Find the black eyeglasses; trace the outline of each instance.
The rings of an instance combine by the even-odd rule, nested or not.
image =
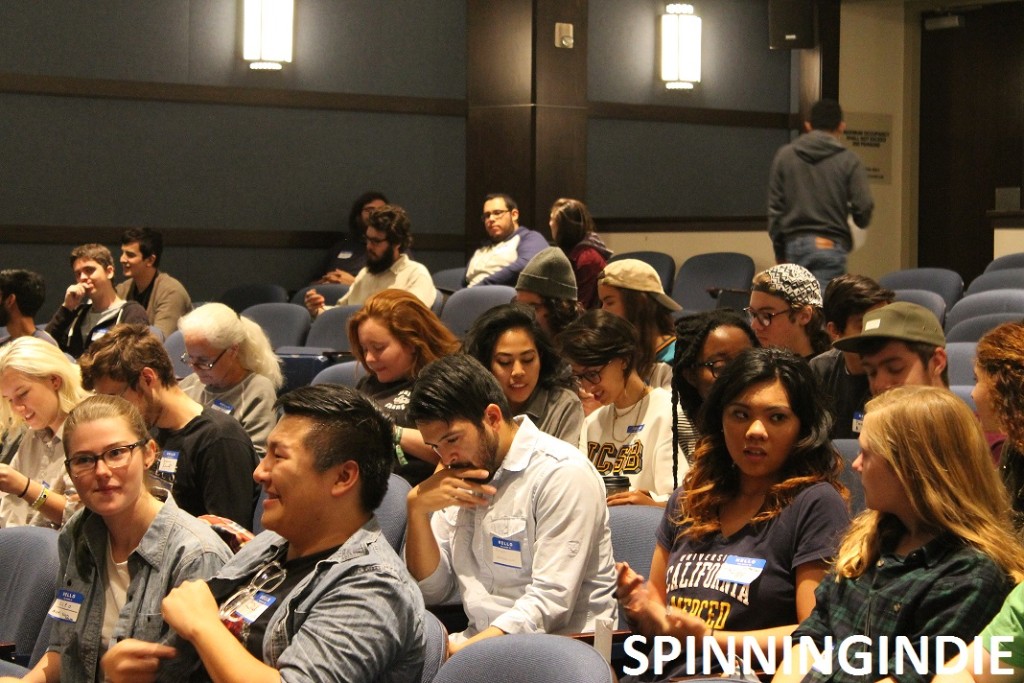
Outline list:
[[[486,211],[481,214],[481,220],[485,222],[492,217],[496,219],[499,218],[506,213],[510,213],[510,209],[504,209],[502,210]]]
[[[790,308],[776,312],[757,311],[749,307],[743,309],[749,316],[751,321],[755,321],[765,327],[770,326],[774,317],[782,314],[791,312],[794,309]]]
[[[65,467],[71,477],[78,477],[93,472],[96,468],[98,462],[102,459],[109,469],[120,469],[125,467],[130,463],[131,455],[135,448],[147,443],[149,439],[143,439],[134,443],[110,448],[98,454],[84,453],[74,454],[65,460]]]
[[[388,238],[372,238],[368,236],[364,236],[364,241],[368,244],[380,244],[388,242]]]
[[[724,358],[695,364],[696,369],[707,368],[714,379],[718,379],[719,376],[733,359]]]
[[[193,358],[186,352],[180,356],[180,360],[185,364],[195,368],[208,370],[212,369],[225,353],[229,349],[225,348],[214,360],[208,361],[203,358]]]
[[[587,370],[578,374],[573,373],[572,377],[575,381],[580,382],[585,381],[592,385],[599,383],[603,372],[610,362],[603,365],[596,369]]]

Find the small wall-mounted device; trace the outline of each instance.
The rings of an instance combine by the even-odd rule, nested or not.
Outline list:
[[[569,23],[556,23],[555,28],[554,44],[558,48],[572,49],[574,47],[573,24]]]

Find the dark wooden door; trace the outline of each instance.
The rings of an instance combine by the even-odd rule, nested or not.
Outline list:
[[[982,272],[986,264],[992,260],[993,238],[985,213],[994,208],[995,187],[1020,187],[1022,183],[1022,122],[1024,118],[1024,3],[1013,2],[962,12],[964,27],[922,32],[921,54],[919,235],[918,242],[919,266],[954,268],[968,281]]]

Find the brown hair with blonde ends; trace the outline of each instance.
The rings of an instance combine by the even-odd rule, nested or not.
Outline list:
[[[912,512],[935,534],[951,534],[991,559],[1018,583],[1024,578],[1024,553],[1013,531],[1009,498],[992,464],[986,440],[972,411],[960,398],[945,389],[921,386],[905,386],[889,390],[868,402],[864,428],[861,436],[870,452],[888,463],[903,488]],[[903,535],[904,527],[896,515],[868,509],[855,519],[838,552],[835,567],[836,579],[860,577],[878,560],[884,546]]]

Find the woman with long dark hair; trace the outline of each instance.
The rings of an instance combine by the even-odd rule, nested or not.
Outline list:
[[[620,562],[617,596],[635,630],[647,636],[713,637],[724,647],[733,636],[755,637],[764,649],[774,635],[778,645],[814,607],[814,590],[824,576],[849,519],[840,477],[842,462],[828,438],[831,421],[815,377],[805,361],[782,349],[746,350],[722,371],[699,414],[700,441],[684,485],[671,497],[658,533],[649,582]],[[680,661],[664,677],[680,675],[684,662]]]
[[[557,437],[574,445],[578,445],[583,419],[583,409],[579,398],[573,390],[569,369],[557,352],[530,309],[517,303],[494,307],[480,316],[469,330],[464,343],[464,350],[490,370],[499,381],[514,414],[526,414],[541,431]]]

